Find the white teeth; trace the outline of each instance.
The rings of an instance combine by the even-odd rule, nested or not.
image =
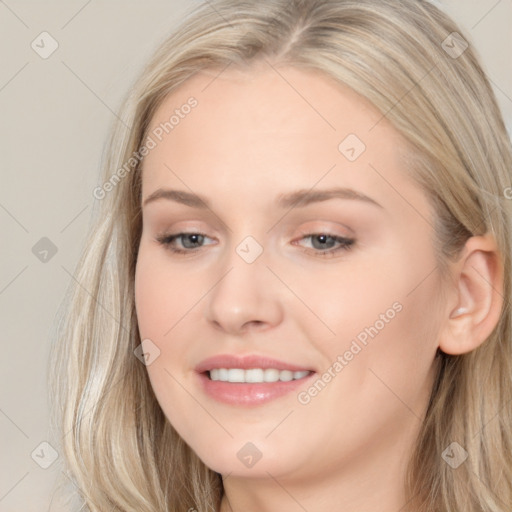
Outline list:
[[[264,372],[264,382],[276,382],[280,379],[280,374],[279,370],[275,369],[265,369]]]
[[[282,381],[289,381],[293,380],[293,373],[292,371],[284,370],[280,372],[279,379]]]
[[[245,371],[242,369],[229,369],[228,372],[228,381],[231,382],[245,382]]]
[[[310,371],[296,371],[294,372],[287,370],[253,368],[248,370],[234,368],[230,369],[218,368],[209,371],[210,380],[237,383],[252,383],[275,382],[280,381],[285,382],[293,380],[301,379],[309,375]]]
[[[264,372],[262,369],[256,368],[255,369],[251,369],[245,370],[245,381],[247,382],[254,383],[263,382],[264,380]]]

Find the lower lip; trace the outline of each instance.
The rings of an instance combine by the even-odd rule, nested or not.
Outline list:
[[[313,377],[316,373],[312,373],[304,378],[285,382],[281,381],[260,383],[234,383],[219,381],[212,381],[205,372],[198,374],[205,393],[216,400],[223,403],[240,406],[254,406],[263,404],[279,398],[292,392],[303,386],[307,381]]]

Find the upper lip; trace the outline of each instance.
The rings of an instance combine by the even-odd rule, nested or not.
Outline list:
[[[257,368],[266,369],[270,368],[282,370],[299,371],[315,371],[305,366],[293,364],[265,356],[251,354],[247,355],[241,355],[221,354],[206,359],[200,362],[194,369],[199,373],[207,372],[212,369],[220,368],[224,368],[228,369],[232,368],[245,369]]]

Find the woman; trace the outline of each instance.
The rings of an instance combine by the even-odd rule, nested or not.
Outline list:
[[[95,222],[76,272],[61,335],[53,351],[55,410],[67,471],[86,511],[191,511],[360,510],[399,511],[509,511],[512,504],[511,412],[512,389],[511,274],[511,147],[494,95],[471,47],[454,22],[428,2],[409,0],[272,0],[261,2],[209,1],[160,47],[124,102],[123,124],[114,128],[102,181],[93,193],[98,200]]]

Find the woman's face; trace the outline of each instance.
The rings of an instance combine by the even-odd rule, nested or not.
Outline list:
[[[371,460],[380,479],[400,464],[419,428],[431,391],[440,315],[440,281],[433,250],[432,211],[423,192],[406,177],[407,170],[400,156],[400,138],[383,116],[358,95],[313,72],[260,65],[245,72],[230,69],[196,75],[168,97],[152,119],[143,170],[143,226],[136,271],[136,304],[140,333],[147,356],[147,370],[156,396],[168,420],[202,460],[215,471],[232,476],[321,479]]]

